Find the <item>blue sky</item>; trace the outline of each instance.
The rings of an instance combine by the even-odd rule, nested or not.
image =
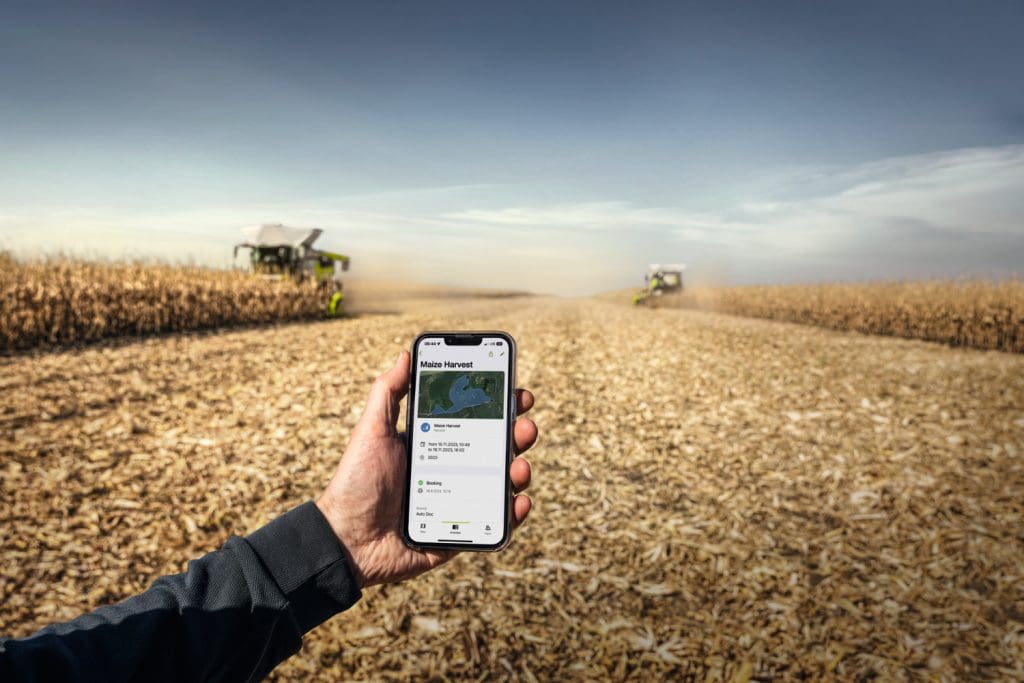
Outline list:
[[[737,283],[1007,274],[1024,264],[1024,5],[1008,2],[704,3],[337,3],[4,3],[0,17],[0,247],[28,254],[61,251],[100,256],[154,256],[226,266],[240,226],[271,221],[326,230],[321,244],[353,255],[353,275],[402,274],[405,279],[582,294],[639,283],[648,261],[687,261],[694,273]]]

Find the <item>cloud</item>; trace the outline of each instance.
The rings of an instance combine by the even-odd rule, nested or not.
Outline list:
[[[625,229],[656,229],[678,225],[679,215],[677,211],[658,207],[646,208],[636,207],[622,201],[605,201],[601,202],[585,202],[547,206],[527,206],[490,209],[469,209],[445,214],[444,218],[461,223],[532,230],[595,231],[621,231]]]
[[[151,255],[225,265],[241,225],[273,221],[326,229],[322,246],[352,254],[354,273],[474,286],[512,287],[567,294],[582,294],[640,283],[646,262],[687,261],[694,271],[726,272],[732,282],[779,282],[848,279],[1010,274],[1024,261],[1024,145],[957,150],[876,160],[864,164],[787,170],[769,181],[761,193],[711,211],[691,211],[681,200],[678,206],[646,206],[625,200],[568,202],[548,204],[513,201],[530,194],[530,188],[478,185],[426,188],[263,205],[209,207],[177,212],[138,212],[109,207],[21,207],[0,215],[0,248],[34,249],[137,256]]]
[[[827,279],[832,265],[845,263],[841,276],[857,275],[857,260],[864,274],[873,277],[959,276],[963,274],[1006,275],[1018,267],[1024,246],[1024,145],[990,148],[976,148],[881,160],[842,169],[821,169],[806,172],[788,190],[800,198],[746,203],[719,216],[726,234],[743,236],[734,255],[738,263],[759,253],[771,253],[776,261],[775,276],[782,279]],[[675,234],[689,240],[713,237],[682,229]]]
[[[441,218],[487,229],[513,229],[524,235],[541,235],[553,245],[564,243],[564,235],[572,235],[578,248],[622,261],[621,280],[647,261],[668,257],[719,272],[725,269],[736,282],[922,277],[1003,276],[1015,272],[1024,258],[1024,144],[1000,147],[972,148],[882,159],[844,167],[819,167],[789,171],[772,180],[763,196],[713,211],[694,212],[681,207],[644,207],[618,201],[463,210],[446,214]]]

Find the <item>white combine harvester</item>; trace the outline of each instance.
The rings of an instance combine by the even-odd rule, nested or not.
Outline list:
[[[251,271],[262,277],[281,280],[285,279],[314,282],[324,292],[328,315],[333,317],[341,314],[343,298],[341,272],[348,269],[350,260],[348,256],[317,249],[312,246],[322,233],[321,229],[291,228],[278,223],[241,228],[246,241],[235,246],[234,255],[237,259],[238,249],[249,249]]]

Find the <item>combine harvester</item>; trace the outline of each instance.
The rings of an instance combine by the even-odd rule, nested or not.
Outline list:
[[[255,274],[269,279],[282,280],[289,279],[298,282],[313,282],[323,292],[328,316],[335,317],[342,315],[343,292],[340,272],[348,270],[350,260],[348,256],[316,249],[312,245],[322,233],[321,229],[292,228],[279,224],[265,224],[241,229],[247,241],[235,246],[233,255],[237,258],[239,248],[249,249],[251,269]]]
[[[646,275],[644,288],[633,297],[633,305],[643,305],[656,306],[665,302],[662,297],[682,294],[684,289],[682,271],[686,268],[686,264],[650,264]]]

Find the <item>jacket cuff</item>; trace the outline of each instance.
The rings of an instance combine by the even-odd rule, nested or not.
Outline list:
[[[361,596],[361,592],[346,560],[342,546],[323,515],[313,502],[305,502],[249,535],[245,539],[255,551],[287,599],[301,633],[305,633],[337,613],[349,609]]]

